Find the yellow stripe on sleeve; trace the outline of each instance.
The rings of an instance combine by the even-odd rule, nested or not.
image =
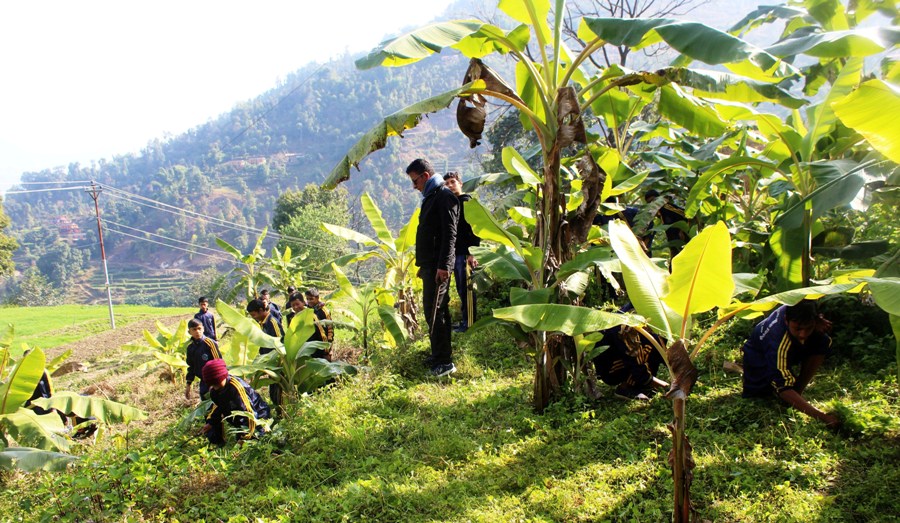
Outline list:
[[[791,345],[791,340],[789,334],[785,333],[784,337],[783,337],[778,349],[777,360],[777,364],[778,370],[784,379],[785,387],[791,387],[794,383],[795,379],[789,368],[788,361],[788,351]]]
[[[245,410],[249,413],[248,420],[248,433],[247,438],[251,437],[255,432],[255,412],[243,386],[237,379],[236,377],[230,377],[230,382],[237,390],[242,402],[245,406]]]

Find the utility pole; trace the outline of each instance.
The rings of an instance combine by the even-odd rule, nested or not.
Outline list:
[[[88,192],[94,201],[100,245],[102,262],[105,278],[105,283],[108,301],[109,315],[111,328],[115,330],[115,323],[111,295],[109,278],[106,259],[98,201],[99,195],[102,191],[102,187],[91,181],[91,189],[85,188],[85,192]]]

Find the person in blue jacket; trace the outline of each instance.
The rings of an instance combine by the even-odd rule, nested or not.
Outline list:
[[[206,363],[201,371],[203,380],[209,388],[209,392],[213,405],[207,415],[207,422],[201,430],[212,444],[225,445],[224,422],[240,430],[240,440],[247,440],[264,433],[264,429],[258,425],[257,420],[270,418],[270,410],[268,405],[255,390],[242,379],[229,374],[224,360],[216,359]]]
[[[742,347],[743,357],[743,397],[768,397],[774,395],[796,409],[824,423],[832,429],[840,425],[837,416],[822,411],[810,404],[803,396],[805,390],[830,352],[831,340],[827,333],[832,325],[818,313],[815,302],[806,300],[792,306],[780,306],[775,312],[755,326],[751,335]]]
[[[271,313],[271,310],[265,302],[258,299],[254,299],[249,302],[246,309],[251,318],[258,322],[262,331],[271,336],[280,338],[283,342],[284,336],[284,331],[281,323],[280,318]],[[282,390],[279,384],[274,383],[269,386],[270,398],[273,404],[277,406],[282,405]],[[266,354],[275,350],[275,347],[260,347],[259,354]]]
[[[461,317],[460,324],[452,329],[456,332],[465,332],[475,321],[477,300],[472,283],[472,270],[479,266],[469,248],[480,245],[481,239],[475,235],[471,226],[465,218],[464,203],[472,199],[471,195],[464,193],[461,178],[458,172],[447,172],[443,177],[446,187],[459,199],[459,212],[455,250],[454,278],[456,285],[456,289],[460,299]]]
[[[205,326],[196,319],[191,319],[188,323],[188,331],[192,339],[186,348],[186,360],[188,367],[186,376],[185,399],[191,400],[192,384],[195,378],[200,378],[203,367],[210,360],[222,358],[217,342],[204,334]],[[199,394],[201,399],[205,399],[208,389],[205,383],[200,379]]]
[[[202,323],[203,327],[203,335],[213,340],[217,340],[217,336],[214,315],[209,310],[209,303],[207,297],[203,296],[198,299],[198,303],[200,308],[198,312],[194,315],[194,318]]]

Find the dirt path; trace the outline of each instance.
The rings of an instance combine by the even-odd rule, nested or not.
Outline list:
[[[83,338],[46,351],[50,357],[54,357],[71,348],[72,352],[69,361],[85,362],[95,360],[102,355],[110,352],[128,343],[143,340],[143,329],[152,332],[156,332],[156,322],[160,321],[164,325],[171,326],[184,319],[184,315],[165,317],[160,318],[156,317],[133,322],[102,333]]]
[[[82,393],[91,395],[100,394],[115,399],[118,395],[116,390],[122,382],[131,380],[145,373],[135,368],[125,372],[121,372],[121,363],[126,357],[123,351],[118,350],[124,345],[131,343],[146,344],[143,340],[143,331],[157,332],[156,321],[173,328],[180,320],[184,319],[184,315],[165,317],[156,317],[140,320],[94,335],[60,346],[48,351],[48,356],[53,357],[67,350],[72,350],[72,355],[65,361],[81,363],[86,366],[86,370],[73,372],[59,377],[58,382],[64,386],[73,385]]]

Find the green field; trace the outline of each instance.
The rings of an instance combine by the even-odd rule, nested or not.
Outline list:
[[[0,326],[13,325],[15,332],[15,339],[34,347],[49,349],[94,334],[104,332],[110,328],[108,307],[96,305],[65,305],[50,307],[10,307],[0,308]],[[152,317],[162,317],[182,314],[186,315],[196,313],[196,308],[164,308],[128,305],[114,305],[113,311],[117,327],[123,326],[133,322]]]

